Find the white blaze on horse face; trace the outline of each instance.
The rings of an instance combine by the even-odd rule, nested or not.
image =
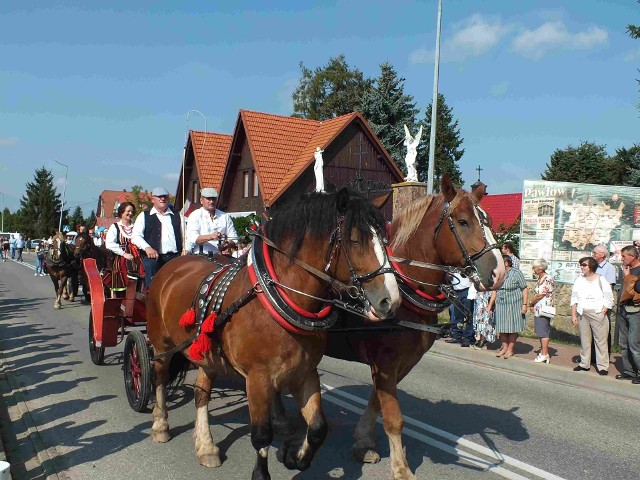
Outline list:
[[[494,283],[501,285],[506,273],[501,253],[496,247],[490,251],[495,257],[497,266],[493,273],[494,279]],[[486,213],[479,205],[476,205],[476,209],[474,209],[474,213],[480,225],[489,244],[494,245],[497,243],[492,231],[485,222],[483,222],[478,214],[479,210],[485,218],[489,218]]]
[[[389,294],[391,302],[394,307],[398,305],[401,299],[400,294],[395,277],[393,273],[384,273],[384,285]],[[372,227],[372,242],[376,256],[382,268],[390,268],[388,258],[385,254],[385,250],[379,236]]]

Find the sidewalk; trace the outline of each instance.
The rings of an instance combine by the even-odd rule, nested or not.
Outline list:
[[[433,354],[453,358],[510,372],[602,392],[640,401],[640,385],[633,384],[628,380],[616,380],[615,376],[621,372],[622,366],[622,361],[619,353],[612,353],[608,376],[600,376],[593,365],[589,372],[580,371],[575,373],[573,369],[579,360],[579,347],[561,344],[551,343],[549,347],[551,358],[551,364],[534,363],[533,361],[540,346],[538,339],[519,337],[516,344],[515,355],[507,360],[495,357],[498,347],[498,342],[488,346],[488,350],[475,350],[473,346],[466,348],[462,347],[458,344],[447,344],[443,339],[437,340],[428,354]]]

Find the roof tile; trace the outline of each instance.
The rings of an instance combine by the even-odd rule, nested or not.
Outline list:
[[[517,221],[521,214],[522,204],[522,193],[514,193],[512,194],[501,194],[487,195],[482,198],[480,205],[491,217],[493,227],[496,232],[502,223],[507,229]]]
[[[229,155],[232,139],[231,135],[197,131],[191,130],[190,137],[200,181],[201,187],[212,187],[220,191],[223,175]]]

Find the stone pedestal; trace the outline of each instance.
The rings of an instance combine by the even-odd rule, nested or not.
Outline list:
[[[401,182],[403,183],[392,184],[391,186],[393,190],[393,217],[395,218],[396,214],[416,199],[423,197],[427,195],[426,184],[422,182]]]

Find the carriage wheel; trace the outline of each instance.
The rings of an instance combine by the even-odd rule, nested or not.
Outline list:
[[[151,375],[151,369],[152,367],[149,354],[149,349],[144,335],[140,332],[134,330],[129,333],[125,341],[124,354],[124,375],[125,389],[129,403],[132,409],[137,412],[144,411],[148,405],[152,388]]]
[[[104,361],[105,347],[97,347],[95,343],[94,332],[94,328],[92,318],[92,311],[90,308],[89,317],[89,351],[92,362],[96,365],[103,365]]]

